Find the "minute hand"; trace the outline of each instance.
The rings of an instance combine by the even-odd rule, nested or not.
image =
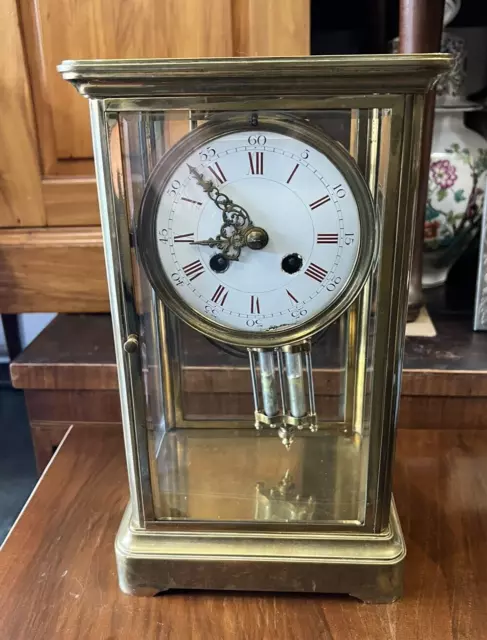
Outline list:
[[[219,190],[211,180],[207,179],[199,172],[189,164],[187,165],[191,175],[195,177],[197,183],[222,212],[223,222],[232,224],[236,231],[240,231],[249,226],[253,226],[252,220],[246,210],[239,205],[234,203],[229,197],[219,191]]]

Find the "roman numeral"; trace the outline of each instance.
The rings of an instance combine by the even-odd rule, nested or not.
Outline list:
[[[252,152],[248,152],[251,173],[254,175],[263,175],[263,151]]]
[[[309,266],[304,273],[321,284],[326,277],[328,272],[321,267],[311,262]]]
[[[187,234],[183,234],[175,236],[174,237],[174,242],[177,243],[185,243],[183,242],[192,243],[194,240],[194,233],[189,233]]]
[[[296,304],[298,304],[298,300],[297,299],[290,291],[286,289],[286,291],[290,299]]]
[[[317,244],[337,244],[338,242],[338,234],[317,234]]]
[[[260,314],[260,305],[259,298],[253,295],[251,296],[250,307],[250,313],[254,314],[255,313]]]
[[[181,197],[181,201],[183,201],[200,206],[202,205],[202,202],[201,202],[191,199],[185,197]]]
[[[223,306],[225,302],[228,295],[228,291],[221,285],[220,284],[214,293],[211,299],[215,304],[218,303],[222,306]]]
[[[222,184],[226,182],[226,178],[218,162],[215,162],[214,168],[212,167],[208,167],[209,170],[220,184]]]
[[[185,274],[189,279],[191,281],[203,274],[205,270],[204,266],[200,260],[197,260],[183,267],[183,270]]]
[[[316,209],[317,208],[330,201],[330,197],[331,196],[327,195],[317,200],[309,205],[312,210]]]
[[[296,172],[299,167],[299,163],[298,165],[297,163],[289,176],[287,180],[287,184],[289,184],[291,181]]]

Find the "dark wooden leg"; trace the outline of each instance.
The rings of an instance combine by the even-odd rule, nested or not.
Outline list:
[[[62,428],[39,424],[31,423],[31,431],[37,470],[40,476],[54,454],[54,453],[69,427]]]
[[[18,316],[15,314],[1,314],[3,328],[6,342],[7,350],[10,361],[12,361],[20,354],[22,350],[18,320]]]
[[[367,21],[367,26],[365,30],[366,38],[362,48],[361,53],[387,53],[387,49],[388,45],[386,33],[387,12],[388,6],[386,0],[366,0],[366,5],[365,18]]]

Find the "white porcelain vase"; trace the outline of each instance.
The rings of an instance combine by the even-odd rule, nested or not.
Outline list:
[[[464,113],[480,107],[465,99],[463,90],[465,74],[465,52],[463,40],[445,32],[442,42],[442,50],[454,55],[454,64],[450,72],[441,79],[437,89],[438,93],[429,170],[428,191],[425,215],[422,286],[426,288],[438,286],[444,283],[451,267],[467,248],[480,230],[487,169],[487,144],[483,137],[466,127],[464,123]]]

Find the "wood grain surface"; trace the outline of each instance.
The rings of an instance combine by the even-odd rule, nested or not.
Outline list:
[[[61,228],[51,229],[36,228],[32,229],[0,230],[0,313],[44,312],[106,312],[109,308],[101,234],[99,227],[73,227],[66,230]]]
[[[56,163],[71,159],[86,159],[92,156],[91,140],[87,101],[82,99],[72,87],[62,79],[55,66],[64,59],[123,58],[232,56],[231,0],[212,0],[211,4],[192,0],[139,0],[135,3],[122,3],[111,0],[100,2],[96,0],[65,0],[61,3],[51,0],[33,3],[28,0],[21,0],[22,11],[34,91],[35,108],[39,119],[40,146],[46,175],[57,174]]]
[[[232,0],[232,10],[234,51],[233,56],[291,56],[310,55],[310,0],[254,0]]]
[[[137,598],[124,595],[118,589],[113,549],[114,537],[128,496],[121,434],[109,427],[100,427],[95,438],[76,426],[69,434],[0,553],[0,637],[18,640],[129,640],[154,637],[166,640],[295,640],[299,638],[327,640],[484,640],[487,623],[487,584],[485,579],[487,516],[484,506],[487,501],[487,434],[473,430],[399,432],[395,472],[395,496],[408,546],[405,573],[405,594],[401,601],[392,605],[366,605],[345,597],[221,592],[173,592],[154,598]]]
[[[91,140],[87,104],[68,83],[64,82],[55,67],[63,59],[128,58],[178,58],[225,57],[249,55],[309,55],[310,14],[309,0],[268,0],[263,3],[256,0],[214,0],[206,3],[195,0],[138,0],[136,5],[107,0],[101,3],[96,0],[65,0],[60,4],[54,0],[33,3],[28,0],[19,0],[28,61],[32,82],[35,110],[37,115],[43,175],[58,175],[66,172],[62,165],[69,165],[69,172],[80,176],[80,168],[75,160],[84,161],[92,156]],[[136,11],[137,20],[132,19]]]
[[[45,218],[43,209],[36,140],[29,82],[19,26],[19,17],[15,0],[3,0],[0,4],[0,66],[2,70],[0,78],[1,113],[0,122],[0,227],[39,226],[44,224]]]
[[[46,214],[46,222],[48,226],[79,226],[100,225],[100,219],[96,183],[95,178],[76,178],[72,177],[69,181],[64,178],[44,179],[42,183],[42,189]]]

